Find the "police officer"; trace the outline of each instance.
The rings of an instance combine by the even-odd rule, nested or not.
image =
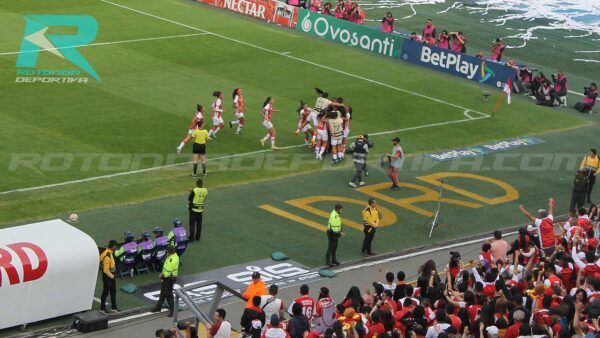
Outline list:
[[[597,154],[596,149],[590,149],[590,152],[586,155],[582,161],[580,166],[580,170],[584,172],[588,177],[588,184],[586,198],[587,203],[592,204],[591,198],[591,194],[595,183],[596,177],[599,171],[600,164],[600,160]]]
[[[352,187],[356,187],[358,185],[362,186],[366,184],[362,179],[362,174],[366,167],[366,161],[367,155],[369,148],[367,143],[366,143],[363,135],[358,135],[357,140],[352,143],[349,148],[349,152],[351,152],[353,156],[353,161],[356,170],[356,174],[348,184]]]
[[[362,253],[369,256],[376,255],[372,252],[371,245],[376,231],[379,226],[380,218],[375,199],[372,198],[368,200],[368,206],[364,209],[362,213],[364,238],[362,246]]]
[[[115,278],[116,268],[116,263],[114,253],[117,247],[117,240],[110,240],[107,247],[100,256],[100,260],[102,269],[102,274],[103,288],[101,298],[100,311],[106,313],[107,313],[106,304],[106,299],[110,292],[111,302],[111,307],[113,312],[119,312],[116,301],[116,282]]]
[[[574,212],[585,205],[585,200],[587,195],[588,185],[588,177],[584,171],[578,170],[574,178],[572,196],[569,210]]]
[[[203,183],[202,179],[198,179],[196,183],[196,187],[190,193],[188,197],[189,205],[188,204],[189,214],[189,227],[190,231],[189,236],[189,241],[191,242],[200,240],[201,236],[203,216],[204,206],[204,202],[206,198],[208,193],[207,189],[203,187]]]
[[[328,242],[328,247],[326,255],[326,265],[330,267],[341,264],[336,257],[336,252],[338,245],[338,239],[343,235],[342,230],[341,216],[342,208],[342,204],[336,204],[334,209],[331,213],[329,218],[327,234]]]
[[[157,304],[150,312],[160,312],[165,299],[169,307],[168,317],[172,317],[174,313],[174,303],[173,288],[178,274],[179,262],[179,258],[173,245],[169,245],[167,252],[167,256],[163,265],[162,273],[159,276],[161,280],[161,292]]]

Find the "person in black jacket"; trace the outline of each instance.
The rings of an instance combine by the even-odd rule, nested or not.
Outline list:
[[[576,173],[573,184],[572,196],[569,210],[575,211],[579,208],[584,206],[588,188],[588,176],[582,171],[580,170]]]
[[[292,307],[292,317],[288,323],[288,331],[291,338],[303,338],[305,332],[310,332],[310,325],[308,320],[306,316],[302,312],[302,305],[299,303],[294,303]]]
[[[242,328],[243,336],[247,337],[258,338],[260,337],[262,328],[265,324],[266,319],[264,313],[260,307],[261,300],[260,296],[254,296],[252,299],[252,306],[245,308],[241,318],[241,322],[240,324]]]

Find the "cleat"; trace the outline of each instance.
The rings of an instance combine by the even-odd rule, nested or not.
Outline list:
[[[235,135],[241,135],[241,132],[240,131],[236,131]]]
[[[192,174],[192,178],[197,178],[197,174]]]
[[[357,187],[357,185],[353,182],[349,182],[349,184],[348,182],[349,186],[353,187]]]
[[[360,186],[364,186],[365,184],[365,182],[364,181],[360,181],[359,184]]]
[[[369,172],[366,170],[365,169],[364,173],[367,178],[369,176]]]
[[[206,177],[207,175],[207,173],[203,173],[202,176]]]
[[[271,146],[271,150],[276,151],[282,149],[276,146]]]
[[[294,133],[294,135],[298,135],[300,131],[300,129],[297,129]]]
[[[261,143],[262,147],[265,147],[265,140],[264,139],[260,139],[259,142]]]
[[[234,127],[233,126],[232,121],[229,121],[228,123],[230,128]]]
[[[178,156],[181,152],[182,148],[178,147],[177,148],[176,154],[177,152]]]
[[[209,135],[207,137],[208,140],[213,140],[214,138]]]

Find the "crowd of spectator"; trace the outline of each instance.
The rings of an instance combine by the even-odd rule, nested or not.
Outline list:
[[[511,243],[504,241],[501,231],[495,231],[493,239],[484,241],[478,258],[463,262],[460,252],[452,252],[442,274],[438,269],[438,264],[432,260],[427,261],[419,268],[416,282],[408,282],[404,271],[385,273],[385,280],[377,281],[362,292],[357,286],[350,287],[345,298],[334,300],[325,286],[312,295],[307,285],[301,285],[299,295],[287,308],[279,297],[277,285],[265,286],[257,272],[245,295],[248,301],[240,322],[243,335],[255,338],[343,338],[459,337],[513,338],[520,337],[595,337],[600,331],[598,320],[600,316],[600,262],[598,258],[598,223],[600,216],[595,205],[591,211],[581,208],[567,220],[557,223],[553,217],[554,202],[551,198],[547,209],[540,209],[535,217],[521,207],[521,211],[533,223],[520,229],[517,238]]]
[[[363,24],[366,16],[364,9],[355,2],[340,0],[337,3],[334,8],[331,2],[322,2],[322,0],[313,0],[309,1],[303,0],[287,0],[287,4],[307,9],[313,12],[318,12],[324,15],[331,16],[340,19],[349,21],[358,24]]]

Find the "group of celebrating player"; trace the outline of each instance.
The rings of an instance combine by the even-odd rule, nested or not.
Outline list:
[[[314,147],[315,159],[322,160],[325,152],[329,151],[332,155],[332,163],[336,163],[344,159],[347,138],[350,130],[350,121],[352,117],[352,107],[343,105],[343,98],[328,98],[328,93],[316,88],[318,95],[314,108],[310,108],[303,100],[297,111],[299,115],[298,126],[295,136],[302,132],[305,138],[305,146]],[[274,101],[273,97],[267,97],[262,106],[262,124],[267,130],[267,134],[259,140],[262,146],[270,139],[272,151],[281,149],[275,145],[276,138],[276,130],[271,121],[272,113],[280,111],[273,108]],[[204,137],[209,140],[216,139],[216,135],[225,125],[223,117],[224,110],[222,106],[223,95],[222,91],[216,91],[212,94],[215,98],[211,106],[212,127]],[[243,92],[241,88],[235,88],[232,94],[233,106],[236,119],[228,122],[230,128],[237,124],[236,135],[240,135],[245,124]],[[190,124],[187,137],[181,141],[177,149],[178,155],[190,139],[194,139],[196,143],[195,130],[204,128],[204,106],[199,104]],[[201,154],[205,155],[205,146]]]

